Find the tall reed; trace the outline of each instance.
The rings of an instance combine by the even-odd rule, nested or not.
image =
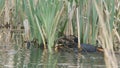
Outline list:
[[[52,48],[54,45],[55,40],[60,36],[67,35],[74,35],[78,36],[79,46],[77,47],[80,47],[80,43],[86,43],[95,45],[96,43],[96,39],[99,39],[102,43],[102,47],[103,47],[105,51],[104,55],[105,54],[106,67],[110,68],[115,67],[113,68],[117,68],[117,63],[113,48],[114,47],[113,42],[113,38],[115,37],[111,34],[115,34],[117,38],[119,41],[120,43],[120,23],[119,25],[120,19],[120,8],[119,4],[120,4],[119,0],[12,0],[13,3],[15,4],[13,9],[15,9],[15,12],[13,12],[13,17],[11,17],[10,16],[10,6],[7,4],[11,1],[6,0],[0,0],[0,16],[3,12],[4,16],[4,23],[8,23],[12,22],[9,20],[14,17],[13,21],[15,23],[24,23],[22,22],[26,19],[28,19],[30,26],[31,35],[30,39],[36,38],[37,40],[38,38],[39,43],[44,43],[44,48],[46,48],[48,47],[49,52],[52,53]],[[115,28],[116,26],[117,24],[117,28]]]
[[[99,21],[100,23],[99,28],[101,29],[100,34],[100,39],[102,42],[103,43],[102,46],[104,50],[104,54],[106,66],[108,68],[118,68],[117,62],[113,48],[112,37],[112,29],[111,31],[113,23],[114,18],[113,20],[114,14],[113,16],[114,8],[114,0],[110,0],[113,2],[108,3],[110,2],[105,2],[105,0],[103,1],[97,1],[100,3],[96,3],[96,1],[94,0],[94,2],[96,9],[97,12],[99,17]],[[110,7],[109,9],[107,8],[111,6],[112,7],[111,10],[111,15],[110,12]],[[112,5],[108,5],[111,4],[112,3]],[[109,4],[106,4],[107,3]]]
[[[26,12],[28,16],[28,18],[30,22],[32,30],[30,30],[34,32],[32,32],[34,37],[35,35],[37,39],[37,37],[41,38],[44,44],[45,45],[47,44],[44,42],[48,42],[47,43],[48,48],[51,54],[52,51],[52,48],[54,44],[54,41],[57,36],[57,32],[56,30],[59,23],[60,17],[64,9],[64,5],[63,5],[62,1],[58,1],[54,0],[55,1],[49,0],[38,0],[36,5],[35,2],[33,0],[29,0],[25,1],[26,0],[22,1],[25,3],[22,3],[26,6],[25,8],[27,9]],[[43,47],[47,48],[46,47],[46,46]],[[28,9],[27,7],[28,5]],[[39,30],[39,34],[38,32]]]
[[[0,15],[1,15],[4,7],[5,1],[6,0],[0,0]]]

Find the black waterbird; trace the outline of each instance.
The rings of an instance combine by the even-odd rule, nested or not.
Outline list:
[[[88,44],[80,44],[81,46],[81,50],[82,48],[81,52],[95,52],[100,51],[98,52],[103,52],[103,49],[100,47]],[[78,51],[78,47],[77,44],[75,44],[74,49],[75,52],[78,52],[77,49]],[[77,43],[78,43],[78,38],[76,38],[78,37],[74,38],[74,42]]]

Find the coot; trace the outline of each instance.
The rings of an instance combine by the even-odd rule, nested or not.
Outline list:
[[[93,45],[87,44],[80,44],[81,46],[82,51],[80,52],[95,52],[100,51],[98,52],[103,52],[103,49]],[[78,46],[76,44],[74,47],[74,51],[77,52],[78,50]],[[78,38],[76,38],[78,37],[74,38],[74,42],[77,43],[78,43]]]
[[[81,50],[82,48],[81,52],[97,52],[97,47],[92,45],[86,44],[81,44]],[[79,51],[77,45],[75,45],[73,49],[75,53],[78,53]]]
[[[89,44],[81,44],[82,52],[96,52],[97,51],[97,47]]]

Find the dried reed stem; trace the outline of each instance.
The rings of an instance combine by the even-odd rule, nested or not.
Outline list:
[[[76,17],[77,23],[78,35],[78,47],[80,50],[81,45],[80,47],[80,26],[79,22],[80,24],[79,19],[79,15],[78,6],[76,9]]]
[[[112,36],[110,30],[109,26],[107,26],[106,25],[104,20],[104,16],[102,12],[98,6],[95,0],[94,1],[94,2],[99,18],[100,26],[102,30],[101,33],[101,40],[103,44],[102,46],[104,50],[104,53],[106,65],[107,68],[118,68],[118,65],[116,59],[115,54],[113,50]],[[107,21],[108,25],[109,25],[109,20],[108,22],[109,18],[109,17],[106,16],[107,18],[106,17]],[[106,28],[108,27],[108,29]],[[107,15],[107,14],[106,13],[106,15]]]

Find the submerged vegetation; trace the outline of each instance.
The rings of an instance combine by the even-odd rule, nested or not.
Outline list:
[[[25,29],[24,34],[23,41],[30,42],[34,42],[34,46],[38,45],[39,46],[46,50],[48,47],[48,52],[52,54],[53,54],[55,46],[59,46],[58,43],[58,42],[61,37],[70,37],[70,38],[67,39],[74,39],[70,36],[74,36],[78,38],[77,46],[79,50],[80,48],[81,50],[81,45],[79,44],[83,43],[90,44],[96,46],[102,46],[103,50],[104,50],[104,54],[106,65],[106,67],[111,68],[118,68],[117,61],[115,55],[115,51],[116,51],[120,52],[120,5],[120,1],[118,0],[0,0],[0,29],[8,29],[7,38],[6,42],[8,42],[12,37],[12,32],[14,32],[13,28],[14,29],[18,29],[16,30],[21,31],[21,29]],[[48,63],[52,64],[49,62],[48,62]],[[54,64],[53,67],[55,67]],[[71,42],[70,40],[69,43]],[[0,37],[1,39],[1,35]]]

